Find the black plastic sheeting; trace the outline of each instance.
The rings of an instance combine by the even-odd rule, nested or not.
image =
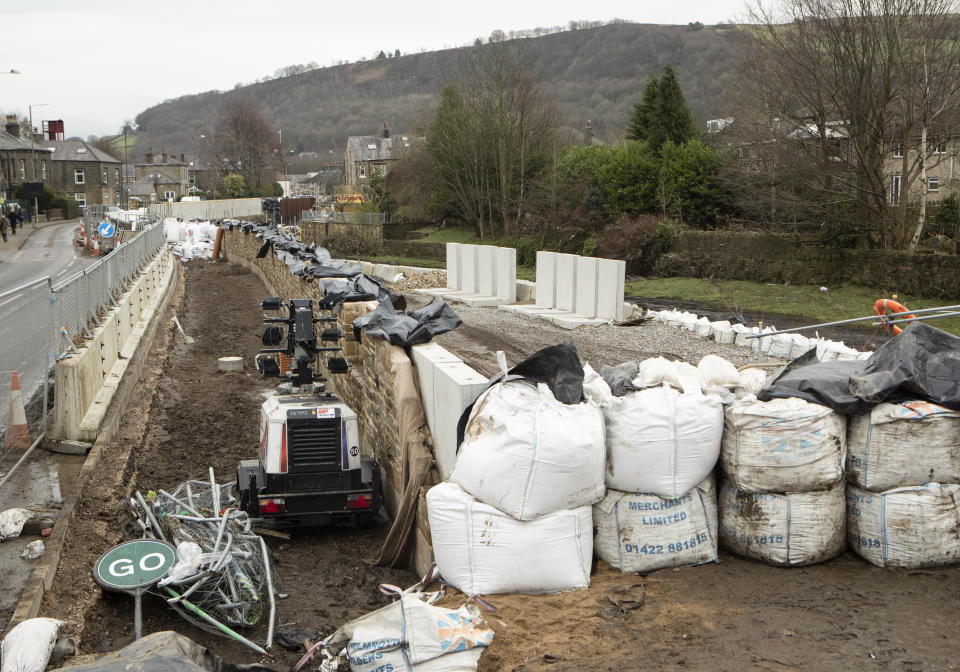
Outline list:
[[[428,342],[435,336],[452,330],[461,325],[462,321],[452,308],[440,299],[436,298],[422,308],[400,314],[389,300],[382,300],[374,310],[357,318],[353,322],[354,333],[358,340],[369,337],[387,339],[391,344],[406,347]]]
[[[611,366],[601,365],[598,372],[609,386],[613,395],[617,397],[623,396],[629,392],[638,390],[639,388],[633,385],[632,381],[636,378],[640,365],[636,362],[626,362],[616,366]]]
[[[390,299],[394,306],[404,309],[405,302],[402,296],[393,294],[378,281],[362,273],[361,263],[333,259],[328,250],[313,243],[305,245],[287,234],[282,234],[273,227],[244,222],[226,224],[231,229],[237,225],[243,233],[253,233],[264,241],[255,258],[264,258],[273,249],[279,259],[285,263],[293,274],[307,281],[316,280],[323,296],[318,302],[318,308],[324,310],[335,310],[342,302]]]
[[[188,638],[172,631],[162,631],[145,636],[123,648],[105,655],[96,661],[72,666],[68,669],[77,672],[114,672],[118,670],[136,670],[140,672],[238,672],[243,671],[269,672],[273,669],[259,664],[236,665],[223,662],[219,656]]]
[[[547,385],[558,401],[567,404],[579,404],[583,398],[583,389],[584,371],[575,346],[571,341],[543,348],[509,369],[506,375],[500,373],[491,379],[484,391],[502,382],[521,380],[527,380],[533,384],[542,383]],[[457,431],[457,444],[458,450],[463,441],[466,427],[475,402],[463,411],[458,422]]]
[[[757,396],[762,401],[783,397],[796,397],[828,406],[843,414],[864,414],[881,402],[898,402],[921,399],[960,411],[960,338],[926,324],[914,321],[902,333],[882,345],[868,360],[818,362],[815,349],[790,362]]]

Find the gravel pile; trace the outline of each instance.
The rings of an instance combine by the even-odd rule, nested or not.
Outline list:
[[[565,330],[539,319],[492,308],[473,308],[456,302],[451,306],[464,322],[459,328],[433,340],[460,357],[483,375],[494,375],[498,370],[495,360],[496,350],[503,350],[510,365],[544,347],[568,341],[575,343],[582,362],[588,362],[596,369],[600,364],[615,365],[627,361],[659,356],[674,360],[682,360],[695,365],[707,354],[718,354],[738,367],[757,362],[757,356],[750,350],[702,338],[690,332],[648,320],[639,326],[621,327],[606,325]],[[427,297],[411,294],[407,297],[409,309],[425,305]],[[763,355],[759,361],[769,363],[786,361]]]
[[[446,287],[446,270],[434,270],[408,275],[406,273],[404,279],[394,283],[388,283],[392,291],[405,294],[417,289],[424,289]]]

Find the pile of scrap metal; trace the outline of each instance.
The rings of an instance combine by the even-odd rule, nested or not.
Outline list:
[[[249,516],[238,508],[230,493],[233,484],[217,485],[211,467],[208,481],[186,481],[171,493],[161,490],[143,495],[138,491],[130,501],[133,528],[145,537],[167,542],[176,548],[177,562],[157,585],[164,598],[183,617],[203,629],[232,638],[261,653],[266,653],[263,648],[240,635],[229,627],[254,627],[263,623],[265,602],[269,608],[266,650],[272,647],[276,614],[275,601],[276,594],[269,555],[263,539],[252,531]]]

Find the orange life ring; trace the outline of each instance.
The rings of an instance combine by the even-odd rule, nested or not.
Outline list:
[[[899,313],[908,313],[905,315],[897,315],[896,319],[908,319],[917,317],[913,314],[908,312],[909,309],[902,304],[891,299],[878,299],[874,305],[874,314],[885,318],[887,315]],[[898,325],[882,324],[892,335],[899,335],[903,331]]]

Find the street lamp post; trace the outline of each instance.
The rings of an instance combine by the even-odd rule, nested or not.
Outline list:
[[[34,134],[34,129],[32,115],[32,111],[33,107],[39,107],[49,105],[47,104],[29,104],[30,126],[31,154],[32,172],[33,181],[36,181],[37,173]],[[38,204],[38,199],[34,196],[34,206],[33,211],[34,225],[36,226],[39,217]]]

